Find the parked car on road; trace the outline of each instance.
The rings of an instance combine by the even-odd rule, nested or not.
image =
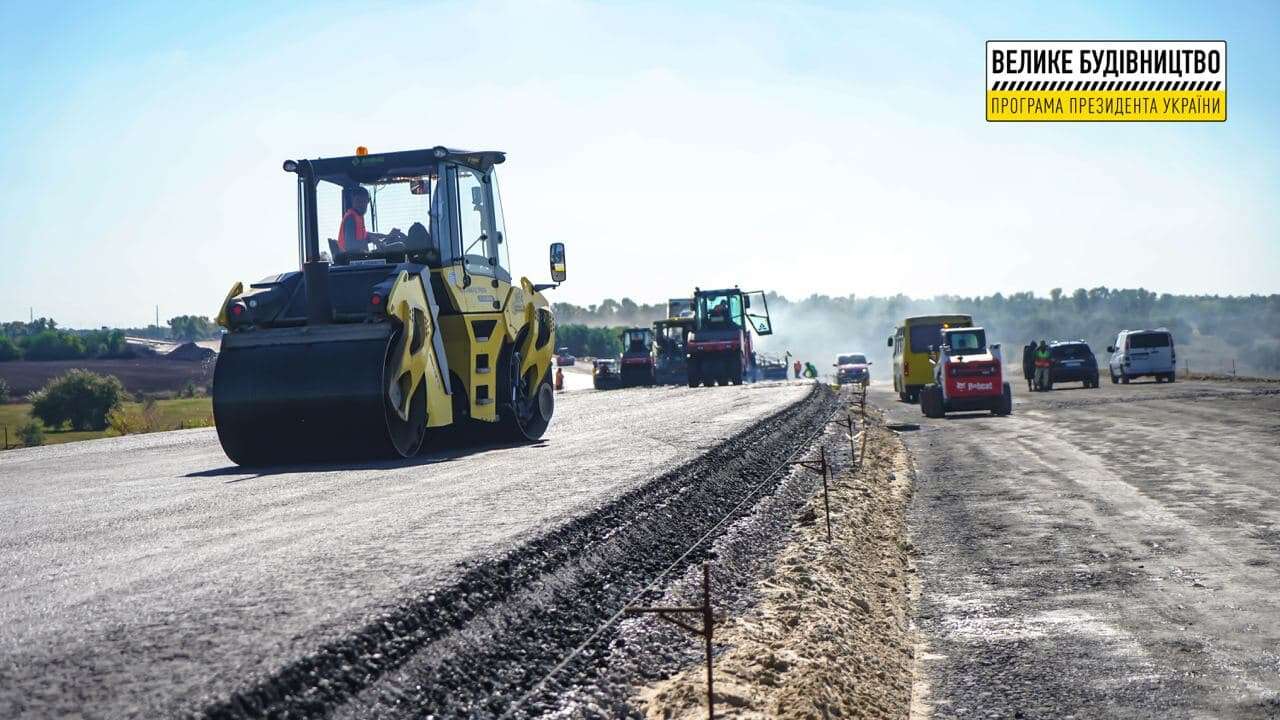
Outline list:
[[[1109,372],[1112,383],[1128,383],[1132,379],[1147,376],[1156,378],[1156,382],[1175,382],[1176,350],[1171,332],[1164,327],[1152,330],[1124,330],[1119,333],[1114,345],[1107,348],[1111,355],[1109,362]]]
[[[1044,390],[1051,390],[1055,383],[1072,382],[1081,382],[1085,388],[1097,388],[1099,384],[1099,371],[1096,357],[1086,342],[1082,340],[1058,340],[1049,342],[1051,364],[1049,374],[1049,385]]]
[[[858,383],[865,385],[869,383],[869,362],[864,354],[856,353],[838,355],[837,360],[833,365],[836,369],[836,378],[837,384]]]
[[[576,362],[576,357],[570,354],[567,347],[565,347],[557,350],[555,361],[557,365],[562,367],[567,366],[573,366]]]

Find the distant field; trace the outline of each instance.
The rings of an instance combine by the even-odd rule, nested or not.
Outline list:
[[[206,389],[212,380],[213,363],[171,360],[161,357],[140,357],[129,359],[90,359],[67,361],[30,361],[0,362],[0,377],[9,382],[11,398],[22,398],[44,386],[50,379],[74,368],[83,368],[96,373],[117,376],[129,392],[153,394],[180,392],[188,381]]]
[[[212,425],[212,407],[210,397],[199,397],[185,399],[157,400],[162,430],[171,430],[184,426]],[[4,443],[3,428],[7,427],[10,446],[21,444],[16,435],[17,428],[29,420],[30,403],[0,404],[0,446]],[[110,429],[103,431],[89,431],[79,432],[67,430],[59,431],[46,430],[45,444],[55,444],[113,436],[114,432]],[[128,410],[139,411],[142,407],[137,403],[126,403],[124,407]]]

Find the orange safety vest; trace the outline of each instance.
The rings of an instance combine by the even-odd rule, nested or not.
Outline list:
[[[347,210],[342,219],[339,230],[339,235],[337,241],[339,249],[343,252],[347,251],[345,232],[346,221],[349,216],[355,218],[356,236],[355,241],[358,243],[367,243],[367,234],[363,220],[363,216],[352,208]],[[361,245],[361,252],[364,252],[365,245]]]

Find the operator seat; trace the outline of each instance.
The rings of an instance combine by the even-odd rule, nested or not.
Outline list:
[[[441,257],[439,249],[427,228],[421,222],[414,222],[408,229],[405,241],[405,250],[416,259],[420,259],[431,268],[441,268]]]
[[[332,265],[347,265],[347,259],[346,254],[341,251],[336,240],[331,238],[327,239]]]

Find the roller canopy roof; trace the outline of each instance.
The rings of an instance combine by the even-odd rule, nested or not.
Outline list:
[[[331,158],[322,158],[310,160],[315,177],[342,185],[373,182],[397,177],[417,177],[435,173],[441,163],[448,162],[471,167],[483,172],[505,160],[505,154],[500,151],[471,151],[438,147],[435,148]]]

